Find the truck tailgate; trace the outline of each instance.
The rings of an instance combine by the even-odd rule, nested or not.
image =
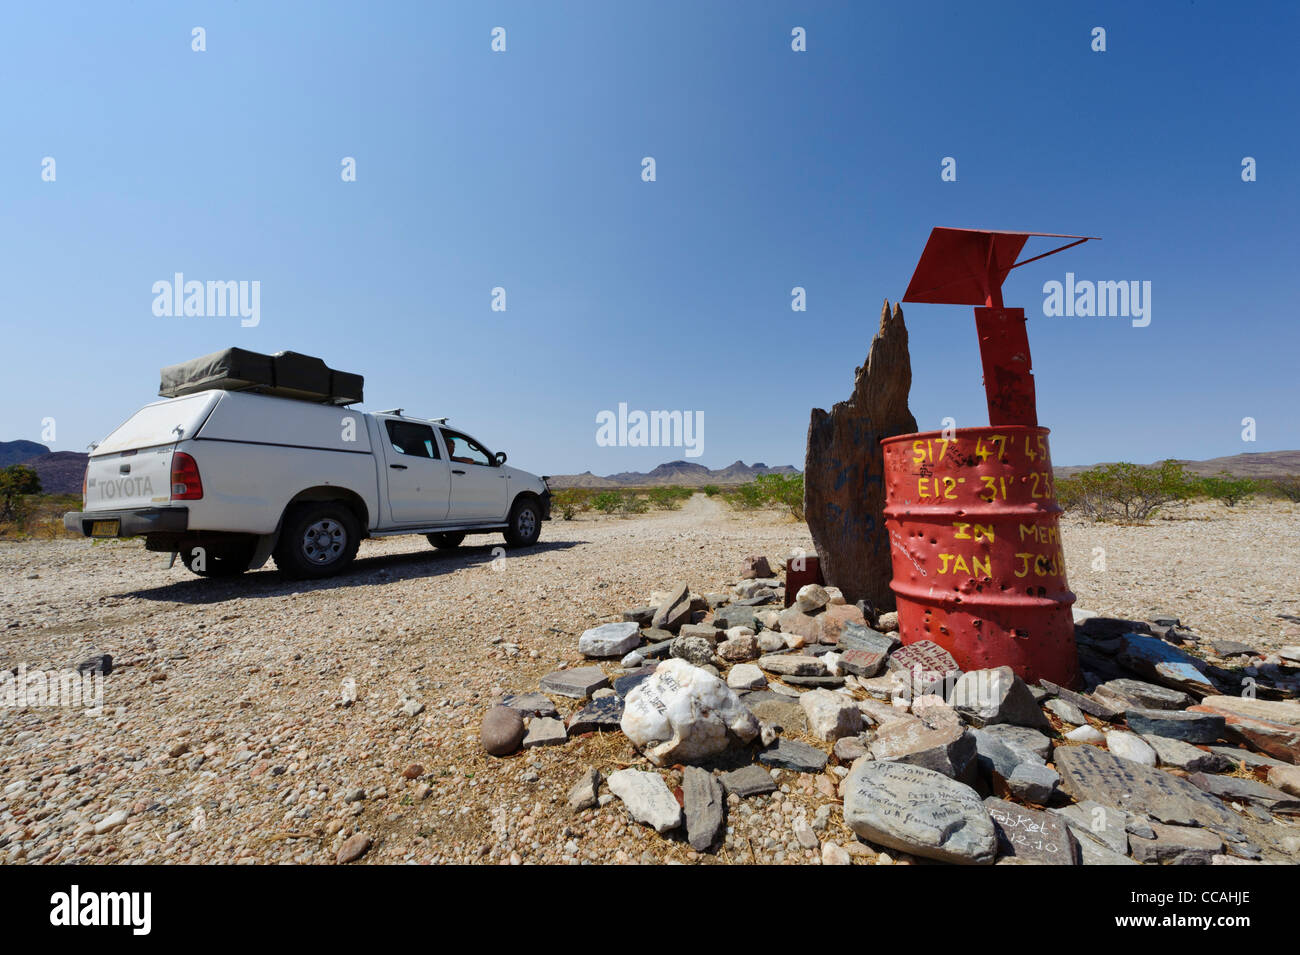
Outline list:
[[[176,443],[195,434],[219,399],[220,392],[204,392],[185,397],[156,402],[144,407],[106,437],[89,457],[86,479],[85,511],[157,506],[171,501],[171,464]]]
[[[165,446],[96,454],[89,459],[86,480],[85,511],[155,506],[168,503],[170,498],[171,465],[174,445],[169,444]]]

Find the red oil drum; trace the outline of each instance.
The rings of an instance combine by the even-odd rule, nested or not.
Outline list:
[[[885,525],[890,538],[893,574],[902,643],[931,640],[949,651],[964,671],[1008,666],[1029,683],[1045,678],[1063,686],[1074,686],[1079,674],[1071,608],[1075,598],[1067,583],[1046,429],[1015,424],[901,435],[882,441],[886,487]]]

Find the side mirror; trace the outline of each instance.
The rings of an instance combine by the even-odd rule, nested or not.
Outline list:
[[[495,452],[494,458],[497,466],[503,465],[507,459],[506,453],[502,451]]]

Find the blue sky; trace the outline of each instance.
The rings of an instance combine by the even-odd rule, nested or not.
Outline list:
[[[648,469],[681,449],[597,447],[596,413],[619,406],[704,412],[704,465],[736,460],[802,464],[809,411],[847,397],[886,298],[900,298],[933,225],[1091,234],[1104,239],[1011,273],[1005,302],[1028,310],[1041,422],[1052,427],[1055,464],[1219,455],[1300,447],[1297,298],[1297,8],[1294,4],[654,3],[554,3],[174,3],[9,5],[0,37],[0,320],[4,325],[0,439],[40,439],[42,418],[57,420],[56,450],[82,450],[155,395],[159,366],[229,346],[306,352],[366,376],[367,407],[446,416],[529,470],[546,473]],[[922,428],[986,424],[973,315],[964,306],[906,305],[914,375],[911,406]],[[1134,329],[1126,318],[1044,318],[1042,284],[1070,270],[1080,279],[1151,281],[1151,325]],[[244,329],[234,317],[155,317],[152,284],[178,272],[190,279],[260,281],[260,325]],[[807,289],[807,312],[790,311],[792,287]],[[340,180],[342,157],[356,157],[357,182]],[[957,182],[940,181],[944,156],[957,159]],[[655,157],[657,182],[641,181],[642,157]],[[1090,50],[1093,27],[1106,28],[1107,52]],[[1257,182],[1241,181],[1244,156],[1257,159]],[[793,27],[806,28],[807,52],[791,51]],[[506,52],[491,51],[491,29],[506,28]],[[1257,419],[1257,441],[1243,442],[1241,419]],[[194,26],[206,30],[206,52],[190,49]],[[489,307],[496,286],[506,288],[506,312]],[[56,181],[41,181],[45,156],[56,159]]]

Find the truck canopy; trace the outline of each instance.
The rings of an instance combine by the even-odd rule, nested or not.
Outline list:
[[[147,405],[121,425],[96,446],[91,456],[95,457],[127,450],[140,449],[170,444],[194,436],[220,397],[220,392],[210,391],[179,398],[164,400]]]

